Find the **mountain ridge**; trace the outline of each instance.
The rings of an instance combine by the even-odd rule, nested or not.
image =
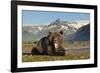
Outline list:
[[[82,24],[84,23],[80,24],[76,22],[73,22],[69,21],[71,22],[67,21],[61,21],[59,18],[57,19],[56,20],[52,22],[47,25],[39,25],[27,26],[23,26],[23,32],[21,33],[27,34],[25,32],[29,33],[30,34],[31,34],[36,37],[35,39],[37,40],[44,36],[47,36],[48,34],[48,32],[53,31],[58,31],[62,30],[64,33],[64,37],[68,39],[67,37],[70,37],[67,35],[72,35],[73,34],[80,28],[88,24],[86,23]],[[24,40],[23,41],[28,38],[23,35]],[[33,39],[33,38],[32,37],[32,39]]]

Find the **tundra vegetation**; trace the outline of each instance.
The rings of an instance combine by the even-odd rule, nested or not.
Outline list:
[[[33,42],[23,42],[22,45],[22,62],[35,62],[46,61],[50,61],[65,60],[74,60],[89,59],[90,57],[90,41],[63,41],[63,44],[62,44],[65,49],[65,55],[63,56],[55,56],[51,55],[53,56],[47,55],[32,55],[31,53],[32,47],[38,47],[36,46],[37,42],[37,41]]]

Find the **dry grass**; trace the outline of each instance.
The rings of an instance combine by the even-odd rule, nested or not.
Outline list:
[[[25,62],[32,62],[45,61],[49,61],[64,60],[76,60],[85,59],[89,59],[90,57],[90,52],[89,47],[90,49],[90,45],[89,41],[76,42],[72,42],[68,41],[70,42],[64,42],[63,44],[64,48],[68,48],[66,50],[66,55],[64,56],[56,56],[42,55],[32,55],[34,56],[30,55],[27,55],[23,54],[22,57],[22,61]],[[36,42],[35,44],[33,43],[24,43],[22,46],[23,50],[22,48],[23,53],[30,53],[32,49],[32,47],[35,47],[36,46]],[[80,50],[80,48],[82,49],[89,48],[85,50]]]
[[[88,53],[82,53],[78,55],[70,54],[68,54],[64,56],[54,56],[40,55],[33,55],[35,56],[29,55],[23,55],[23,57],[22,61],[25,62],[33,62],[46,61],[51,61],[64,60],[76,60],[85,59],[89,59],[90,57]]]

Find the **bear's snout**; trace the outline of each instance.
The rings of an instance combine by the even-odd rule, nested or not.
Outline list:
[[[58,48],[59,47],[57,43],[54,43],[55,48]]]

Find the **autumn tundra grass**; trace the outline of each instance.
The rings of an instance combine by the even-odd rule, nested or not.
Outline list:
[[[23,55],[23,56],[22,59],[23,57],[23,62],[33,62],[46,61],[51,61],[64,60],[76,60],[85,59],[89,59],[89,54],[87,53],[82,53],[78,55],[70,54],[63,56],[53,56],[41,55],[37,55],[31,56],[33,55]]]
[[[63,45],[66,51],[65,54],[65,56],[56,56],[42,55],[31,55],[30,53],[32,49],[32,47],[35,47],[36,45],[36,43],[23,43],[22,48],[23,48],[22,51],[23,51],[22,56],[22,61],[25,62],[35,62],[46,61],[50,61],[65,60],[74,60],[89,59],[90,57],[90,47],[89,49],[90,45],[90,42],[88,41],[81,41],[77,42],[69,41],[67,42],[63,42]]]

